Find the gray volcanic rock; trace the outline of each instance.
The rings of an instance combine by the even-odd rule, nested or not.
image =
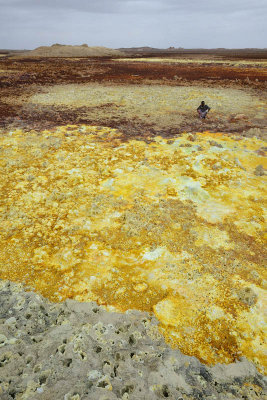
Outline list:
[[[206,400],[217,399],[223,400],[238,399],[263,399],[265,383],[262,375],[258,373],[254,365],[243,358],[234,364],[208,367],[200,363],[196,358],[183,355],[180,351],[169,348],[158,331],[157,321],[153,315],[136,311],[130,311],[124,314],[108,312],[94,303],[81,303],[71,300],[58,304],[52,303],[36,293],[24,291],[23,286],[0,280],[0,400],[14,399],[19,400],[52,400],[77,400],[81,399],[100,400],[122,399],[147,400],[167,398],[179,400],[200,399]]]

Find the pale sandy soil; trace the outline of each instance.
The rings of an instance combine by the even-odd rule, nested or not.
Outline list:
[[[231,66],[243,67],[250,66],[254,66],[266,68],[267,66],[267,60],[248,60],[240,61],[220,59],[200,58],[189,58],[191,57],[183,58],[166,58],[162,57],[156,58],[157,57],[150,58],[140,57],[138,58],[121,58],[117,61],[126,62],[147,62],[166,63],[189,64],[221,64]]]
[[[169,112],[174,113],[179,111],[189,113],[196,110],[202,98],[210,105],[215,113],[239,113],[246,112],[249,116],[264,117],[267,110],[266,103],[260,100],[257,96],[253,96],[244,90],[221,88],[204,88],[200,86],[192,86],[166,87],[159,85],[119,86],[115,87],[106,85],[90,84],[92,85],[59,85],[44,89],[44,93],[35,95],[29,99],[29,102],[46,105],[61,105],[73,107],[80,107],[84,106],[93,107],[108,104],[113,104],[120,107],[128,113],[138,113],[142,112],[143,115],[150,112],[154,114],[164,114],[164,112]]]
[[[98,84],[72,85],[58,85],[45,88],[42,92],[31,97],[26,101],[28,105],[67,107],[73,109],[83,108],[83,117],[102,119],[113,116],[114,118],[131,120],[135,118],[147,124],[153,124],[159,128],[165,129],[179,127],[181,123],[195,121],[197,116],[196,109],[203,98],[211,108],[209,119],[217,121],[231,118],[235,114],[244,114],[244,119],[253,118],[264,121],[267,115],[266,102],[254,94],[244,90],[225,88],[210,88],[198,86],[186,86],[170,87],[159,85],[140,85],[136,86],[130,85],[117,86],[105,84]]]

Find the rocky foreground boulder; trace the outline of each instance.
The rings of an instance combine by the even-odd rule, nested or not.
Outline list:
[[[178,350],[174,350],[167,346],[157,327],[157,321],[152,314],[132,310],[122,314],[107,311],[93,302],[85,303],[69,300],[62,303],[51,303],[39,294],[24,290],[22,286],[6,281],[0,281],[0,400],[38,400],[77,400],[81,399],[100,400],[122,399],[145,400],[166,398],[178,400],[201,399],[205,400],[218,399],[222,400],[239,399],[265,399],[266,379],[258,372],[254,365],[243,358],[229,365],[220,364],[210,367],[202,364],[194,357],[185,356]]]

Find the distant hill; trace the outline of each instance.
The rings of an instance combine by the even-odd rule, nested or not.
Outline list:
[[[120,48],[117,50],[122,51],[129,56],[142,56],[146,55],[150,56],[165,55],[169,54],[176,55],[202,54],[235,57],[256,58],[267,58],[267,48],[257,49],[259,48],[253,48],[231,49],[223,48],[205,49],[203,48],[187,49],[180,47],[179,48],[171,47],[165,49],[155,48],[147,46],[142,47]]]
[[[6,49],[0,49],[0,54],[10,55],[23,52],[27,52],[29,50],[24,49],[22,50]]]
[[[90,47],[86,44],[78,46],[66,45],[58,44],[54,44],[51,46],[42,46],[35,49],[31,51],[28,51],[19,55],[21,57],[25,57],[29,58],[36,57],[121,57],[125,55],[121,51],[99,46]]]
[[[145,47],[138,47],[126,48],[122,48],[118,49],[119,51],[128,52],[160,52],[165,50],[163,49],[154,48],[147,46],[143,46]]]

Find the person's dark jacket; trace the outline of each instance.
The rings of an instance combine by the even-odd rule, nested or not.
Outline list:
[[[203,105],[201,105],[196,109],[199,110],[202,112],[209,111],[210,109],[210,107],[209,106],[205,104],[206,105],[201,106]]]

